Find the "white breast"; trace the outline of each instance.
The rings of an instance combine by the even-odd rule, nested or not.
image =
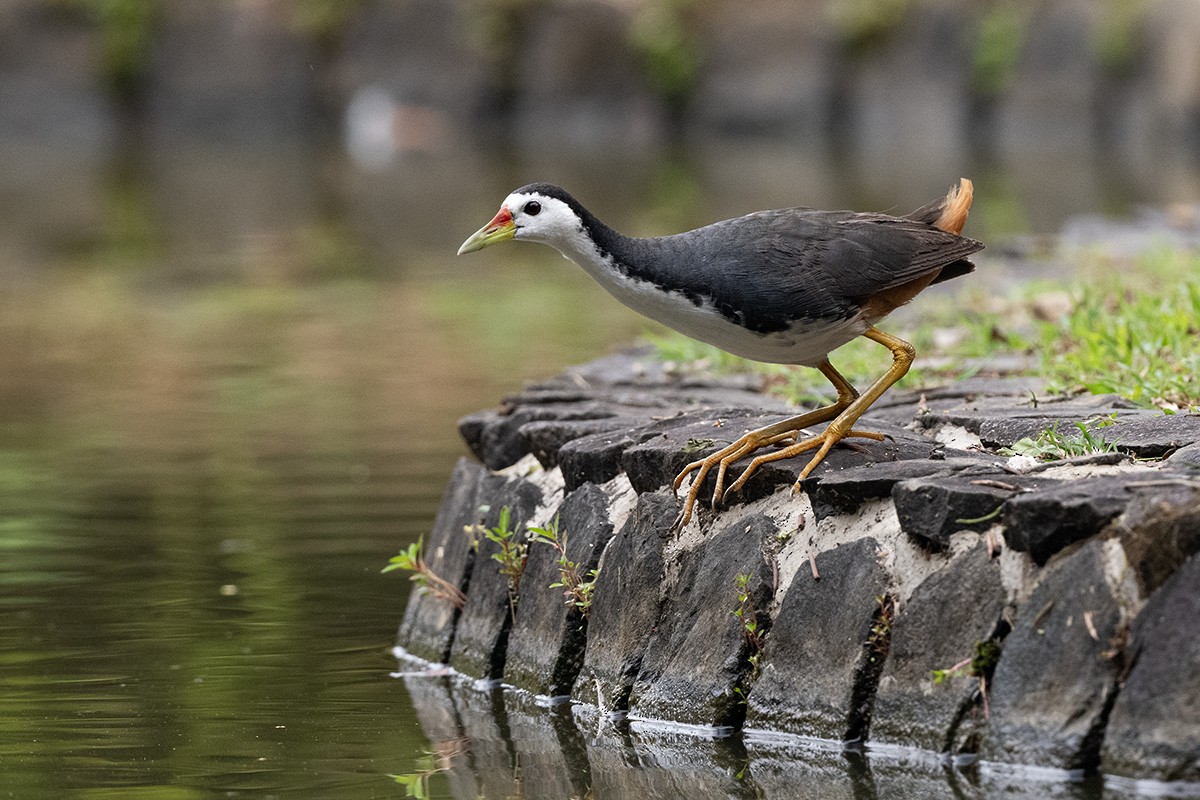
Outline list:
[[[798,322],[786,331],[759,334],[732,323],[709,303],[697,305],[682,294],[662,291],[649,282],[628,277],[615,268],[611,258],[601,254],[591,241],[581,238],[554,244],[564,256],[578,264],[620,302],[638,312],[690,337],[707,343],[738,356],[762,362],[816,366],[828,353],[861,335],[868,329],[869,324],[858,316],[843,321],[812,323]]]

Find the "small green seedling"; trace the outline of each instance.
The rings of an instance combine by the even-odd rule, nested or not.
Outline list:
[[[423,555],[423,536],[416,542],[390,559],[388,564],[380,571],[384,573],[396,570],[403,570],[411,573],[409,579],[418,584],[419,590],[450,603],[460,610],[465,606],[466,597],[458,587],[435,574],[425,561]]]
[[[557,516],[547,527],[530,526],[529,531],[534,541],[550,545],[558,553],[559,581],[551,584],[549,588],[562,588],[566,605],[577,608],[585,619],[589,617],[598,569],[587,570],[586,575],[580,564],[569,560],[566,553],[567,543],[567,533],[559,530],[559,520]]]
[[[761,661],[764,644],[765,632],[760,625],[749,587],[752,575],[747,572],[739,572],[735,577],[737,604],[731,613],[740,621],[743,637],[749,648],[748,662],[751,668],[748,682],[753,682],[759,675],[761,668]],[[739,687],[738,693],[745,700],[744,693]]]
[[[980,695],[982,699],[985,719],[990,719],[990,711],[987,691],[988,679],[1000,657],[1001,647],[995,639],[989,639],[975,643],[973,656],[969,657],[946,669],[936,669],[932,671],[933,685],[939,685],[961,675],[970,675],[978,678]]]
[[[499,572],[508,579],[508,589],[510,608],[514,616],[520,592],[520,583],[527,557],[528,543],[520,538],[510,526],[511,518],[511,510],[507,505],[500,509],[497,525],[489,529],[481,525],[476,527],[485,538],[499,546],[499,550],[490,557],[499,564]]]
[[[875,598],[879,609],[876,615],[867,644],[872,662],[886,657],[890,647],[890,638],[896,611],[896,605],[889,595],[880,595]]]

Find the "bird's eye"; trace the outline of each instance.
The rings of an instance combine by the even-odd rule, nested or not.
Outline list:
[[[524,205],[523,209],[525,213],[531,216],[537,215],[541,210],[541,204],[535,200],[531,200]]]

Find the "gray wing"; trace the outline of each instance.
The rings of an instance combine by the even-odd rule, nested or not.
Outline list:
[[[761,333],[784,329],[795,320],[840,319],[852,316],[863,302],[879,291],[901,286],[934,271],[948,270],[951,277],[971,271],[964,259],[984,246],[977,241],[942,231],[923,222],[877,214],[786,209],[756,213],[666,238],[643,240],[642,264],[653,280],[695,298],[711,301],[724,315]]]

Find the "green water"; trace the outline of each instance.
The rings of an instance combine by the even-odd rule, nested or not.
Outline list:
[[[647,328],[554,254],[514,247],[456,260],[456,245],[490,216],[507,190],[535,177],[567,183],[618,227],[638,232],[680,228],[768,205],[916,206],[957,175],[924,176],[895,191],[862,175],[849,182],[801,157],[781,164],[778,149],[702,150],[672,159],[569,162],[459,153],[402,160],[383,172],[363,172],[325,151],[132,150],[84,163],[25,153],[0,153],[0,282],[0,796],[30,798],[404,797],[395,775],[438,798],[592,796],[926,797],[843,755],[783,755],[744,744],[597,730],[437,679],[398,679],[391,649],[408,588],[402,576],[378,574],[388,557],[428,528],[453,461],[464,452],[453,423],[465,412],[488,406],[529,379],[603,353]],[[1072,194],[1050,212],[1023,175],[994,171],[979,187],[974,235],[1050,230],[1072,212],[1125,208],[1143,196],[1133,187],[1088,173],[1082,179],[1105,192]],[[978,796],[973,784],[921,779],[947,797]],[[1084,787],[1059,787],[1064,796],[1091,796]]]

